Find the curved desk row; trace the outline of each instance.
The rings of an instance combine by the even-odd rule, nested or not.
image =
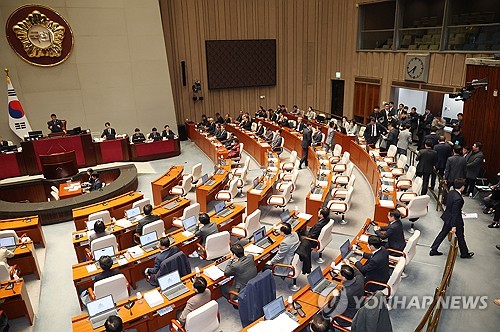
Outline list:
[[[0,231],[5,230],[14,230],[19,237],[25,234],[31,239],[33,243],[40,244],[45,248],[45,241],[44,236],[38,216],[30,216],[28,217],[19,218],[11,219],[6,219],[0,220]]]
[[[153,201],[154,206],[161,204],[165,198],[169,196],[169,191],[182,180],[183,176],[184,166],[174,166],[176,165],[170,167],[168,171],[158,178],[151,182]]]
[[[231,171],[231,159],[220,159],[224,161],[217,173],[213,174],[210,180],[213,181],[211,184],[207,184],[199,183],[196,188],[196,202],[200,204],[200,211],[207,212],[207,207],[209,202],[215,199],[216,194],[223,189],[229,178],[229,175]]]
[[[217,164],[219,159],[226,159],[228,154],[228,150],[222,145],[216,143],[216,141],[208,139],[206,134],[197,130],[194,122],[186,122],[187,132],[189,138],[210,158],[213,162]]]
[[[265,141],[256,136],[253,132],[245,130],[234,124],[226,124],[226,130],[234,135],[238,138],[240,142],[244,144],[244,149],[248,154],[252,156],[259,165],[265,165],[267,161],[267,152],[270,148],[270,145]]]

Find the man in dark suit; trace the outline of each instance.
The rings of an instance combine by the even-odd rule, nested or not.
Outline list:
[[[130,329],[124,330],[123,327],[123,323],[121,317],[116,315],[110,315],[106,320],[105,325],[104,323],[105,332],[137,332],[137,330],[135,329]]]
[[[215,122],[220,124],[224,124],[225,123],[224,118],[219,114],[221,113],[216,113],[215,116]]]
[[[56,114],[51,114],[51,120],[47,122],[48,128],[51,132],[52,133],[59,133],[63,132],[63,125],[61,120],[57,119],[57,118]]]
[[[231,246],[232,257],[231,260],[225,269],[224,274],[226,277],[232,276],[234,277],[233,282],[231,287],[227,284],[223,285],[221,289],[223,296],[227,298],[229,295],[229,291],[232,290],[238,292],[245,287],[248,282],[249,281],[256,276],[258,272],[255,263],[253,255],[249,254],[245,256],[244,249],[241,244],[236,243]]]
[[[216,135],[216,139],[220,141],[221,142],[227,140],[227,132],[224,124],[221,124],[220,127],[220,132]]]
[[[260,136],[264,134],[264,130],[265,130],[264,126],[262,125],[262,121],[259,121],[255,132],[256,134],[256,135]]]
[[[281,150],[281,146],[283,138],[281,136],[282,130],[278,129],[275,132],[274,137],[273,137],[271,142],[270,145],[273,151],[276,151]]]
[[[135,128],[134,133],[132,137],[132,141],[134,144],[139,143],[141,143],[145,141],[146,139],[144,135],[139,128]]]
[[[423,116],[421,122],[421,126],[423,133],[421,137],[424,137],[430,133],[431,129],[432,121],[434,120],[434,116],[429,108],[426,108]]]
[[[102,272],[97,275],[93,277],[94,282],[97,282],[104,279],[120,274],[120,271],[117,269],[111,269],[113,262],[112,258],[106,255],[100,257],[98,261],[99,265],[102,270]]]
[[[368,246],[372,253],[373,254],[368,254],[356,249],[356,254],[362,254],[363,258],[368,259],[364,266],[361,262],[353,257],[351,259],[354,263],[356,267],[365,277],[365,284],[369,281],[374,281],[386,284],[390,277],[389,262],[389,256],[387,250],[381,246],[381,241],[377,236],[371,235],[368,239]],[[371,284],[365,287],[369,291],[374,291],[382,289],[384,288],[381,286]]]
[[[303,121],[302,117],[298,117],[297,122],[297,123],[294,129],[298,132],[302,133],[305,127],[305,125]]]
[[[391,123],[389,123],[388,126],[388,133],[386,138],[387,144],[386,149],[387,149],[392,145],[396,146],[397,147],[399,132],[399,131],[396,126],[395,126]]]
[[[431,256],[443,255],[443,253],[438,251],[439,246],[451,230],[457,236],[460,253],[461,258],[472,258],[475,252],[469,252],[465,241],[464,230],[464,222],[462,216],[462,208],[464,204],[464,200],[462,194],[465,189],[465,179],[457,179],[454,183],[454,189],[449,192],[446,197],[446,208],[441,218],[444,222],[442,229],[432,244],[429,254]]]
[[[425,149],[420,150],[416,158],[418,162],[416,169],[417,176],[422,176],[423,180],[421,195],[426,195],[428,188],[430,175],[433,173],[435,166],[437,162],[437,152],[432,149],[433,144],[431,140],[425,141]]]
[[[484,155],[482,151],[481,152],[482,147],[482,143],[477,142],[472,145],[472,151],[465,156],[466,164],[466,187],[465,194],[472,196],[476,180],[481,174],[483,161],[484,161]]]
[[[248,116],[246,115],[244,115],[242,120],[239,125],[240,127],[246,130],[251,130],[251,126],[252,124]]]
[[[94,171],[93,172],[91,176],[93,181],[89,189],[90,192],[98,190],[102,188],[102,182],[99,178],[98,172]]]
[[[156,256],[153,268],[148,268],[144,271],[146,276],[151,276],[151,279],[153,279],[155,285],[158,284],[155,274],[157,273],[160,268],[161,263],[166,259],[179,252],[179,249],[175,246],[170,247],[170,242],[168,237],[164,237],[160,239],[159,244],[160,253]]]
[[[400,219],[401,216],[399,211],[396,209],[392,209],[388,214],[388,218],[389,222],[388,226],[375,226],[374,229],[377,236],[382,240],[387,239],[387,243],[384,247],[400,251],[403,251],[406,245],[405,237],[404,236],[403,225]]]
[[[377,142],[382,134],[386,134],[387,132],[387,128],[382,125],[376,122],[376,120],[374,117],[370,117],[370,122],[366,127],[364,134],[364,136],[368,145],[374,146]]]
[[[309,122],[303,131],[302,141],[301,145],[303,150],[303,156],[300,161],[299,168],[300,169],[302,168],[302,164],[305,164],[306,167],[308,167],[308,154],[309,150],[308,149],[311,144],[312,144],[312,123]]]
[[[174,139],[175,137],[175,133],[171,130],[170,129],[169,125],[165,125],[164,128],[164,130],[162,132],[162,137],[169,139]]]
[[[142,231],[144,226],[150,223],[155,221],[160,220],[160,216],[152,214],[153,208],[151,204],[146,204],[143,209],[144,215],[145,215],[142,219],[138,221],[138,224],[135,232],[141,236],[143,235]]]
[[[437,127],[432,126],[430,130],[430,133],[424,136],[424,138],[422,141],[422,145],[418,146],[421,148],[425,142],[425,141],[430,140],[433,142],[433,146],[432,147],[437,144],[438,144],[439,140],[439,137],[437,133]]]
[[[199,216],[199,221],[201,224],[195,232],[195,235],[201,237],[201,245],[205,246],[206,242],[206,238],[210,235],[218,233],[218,228],[216,223],[210,221],[210,218],[207,213],[200,213]]]
[[[330,222],[329,214],[330,216],[330,210],[326,207],[322,207],[318,212],[318,221],[315,225],[311,227],[307,233],[307,237],[315,239],[318,239],[322,229]]]
[[[382,110],[381,111],[379,105],[375,106],[373,111],[370,115],[370,117],[373,117],[376,121],[379,124],[386,128],[387,126],[387,114],[385,108]]]
[[[465,178],[466,174],[466,162],[465,158],[461,156],[462,148],[456,144],[453,148],[453,155],[447,159],[445,169],[445,179],[447,182],[449,187],[453,186],[454,180],[461,178]]]
[[[111,139],[115,137],[116,136],[116,132],[114,128],[112,128],[109,122],[106,122],[105,124],[105,128],[102,133],[101,136],[101,138]]]
[[[207,130],[208,134],[213,135],[214,135],[215,132],[217,127],[215,122],[213,118],[209,117],[211,118],[208,118],[209,124],[207,128]]]
[[[465,147],[465,140],[461,132],[461,127],[459,126],[457,126],[453,128],[451,135],[451,143],[454,145],[458,145],[462,147]]]
[[[162,138],[160,133],[158,132],[156,127],[153,127],[151,132],[148,137],[149,140],[158,141],[160,141]]]
[[[440,135],[438,144],[434,145],[434,149],[437,153],[437,158],[436,169],[439,174],[444,178],[444,174],[448,158],[452,155],[452,149],[450,145],[445,142],[445,137]],[[435,188],[436,175],[433,171],[431,178],[431,188]]]

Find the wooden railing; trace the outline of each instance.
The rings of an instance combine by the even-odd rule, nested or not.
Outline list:
[[[443,307],[442,304],[445,303],[444,298],[451,279],[456,258],[458,251],[457,239],[455,235],[452,235],[450,240],[451,244],[443,274],[440,286],[436,288],[433,300],[416,329],[415,332],[425,331],[428,332],[434,332],[438,330],[439,320],[440,320]]]

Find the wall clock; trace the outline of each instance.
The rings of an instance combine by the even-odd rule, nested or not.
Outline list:
[[[404,68],[405,72],[405,80],[412,81],[427,82],[428,78],[429,66],[429,54],[424,55],[420,54],[407,54]]]

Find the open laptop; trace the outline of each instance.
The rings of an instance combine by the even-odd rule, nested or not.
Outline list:
[[[278,317],[283,314],[287,315],[289,318],[295,321],[299,321],[296,317],[286,310],[283,298],[282,295],[274,300],[263,307],[264,316],[266,320],[272,320]]]
[[[158,249],[158,240],[157,233],[158,232],[155,231],[148,233],[139,237],[141,247],[145,252],[149,252]]]
[[[260,177],[256,177],[253,181],[253,185],[254,189],[259,190],[260,190],[264,189],[266,185],[265,182],[260,182]]]
[[[351,245],[349,239],[348,239],[341,245],[340,250],[342,259],[348,259],[352,256],[357,254],[352,250]]]
[[[86,227],[88,231],[92,231],[94,230],[94,226],[97,221],[103,221],[103,219],[101,218],[96,219],[90,220],[86,222]]]
[[[312,291],[321,295],[326,296],[332,292],[336,288],[336,284],[324,278],[320,266],[315,269],[307,276],[308,282]]]
[[[141,214],[140,207],[134,207],[136,208],[129,209],[125,211],[125,215],[127,220],[131,222],[134,222],[138,220]]]
[[[225,173],[225,169],[222,168],[217,165],[214,165],[214,174],[220,175]]]
[[[193,233],[197,230],[197,221],[195,216],[191,216],[183,220],[182,221],[183,226],[185,231],[187,231]]]
[[[106,296],[87,303],[87,307],[89,318],[93,328],[94,329],[98,328],[104,325],[108,317],[112,315],[118,315],[112,295],[108,295]]]
[[[253,233],[253,240],[256,246],[257,246],[263,249],[267,248],[269,246],[274,243],[271,239],[267,236],[265,227],[263,226]]]
[[[92,252],[95,262],[98,263],[99,259],[103,256],[108,256],[112,258],[113,262],[114,265],[115,263],[116,265],[117,261],[115,254],[114,246],[110,246],[95,250]]]
[[[172,201],[174,202],[171,202],[165,205],[164,208],[168,210],[170,210],[178,206],[180,204],[176,201]]]
[[[16,243],[15,238],[14,236],[10,236],[8,237],[4,237],[0,238],[0,248],[3,247],[4,247],[9,250],[12,251],[16,248]]]
[[[162,293],[168,300],[172,300],[177,297],[189,291],[189,290],[184,284],[181,280],[178,270],[172,272],[157,279]]]
[[[287,209],[280,214],[280,219],[282,223],[287,223],[291,225],[293,229],[294,226],[295,227],[298,222],[298,219],[297,219],[292,216],[290,216],[290,213],[288,209]]]
[[[230,214],[231,214],[232,210],[228,208],[227,209],[224,201],[220,201],[222,202],[217,203],[214,208],[215,210],[215,215],[217,215],[221,217],[225,217]]]
[[[318,187],[313,183],[311,183],[311,194],[323,194],[324,189],[322,187]]]

